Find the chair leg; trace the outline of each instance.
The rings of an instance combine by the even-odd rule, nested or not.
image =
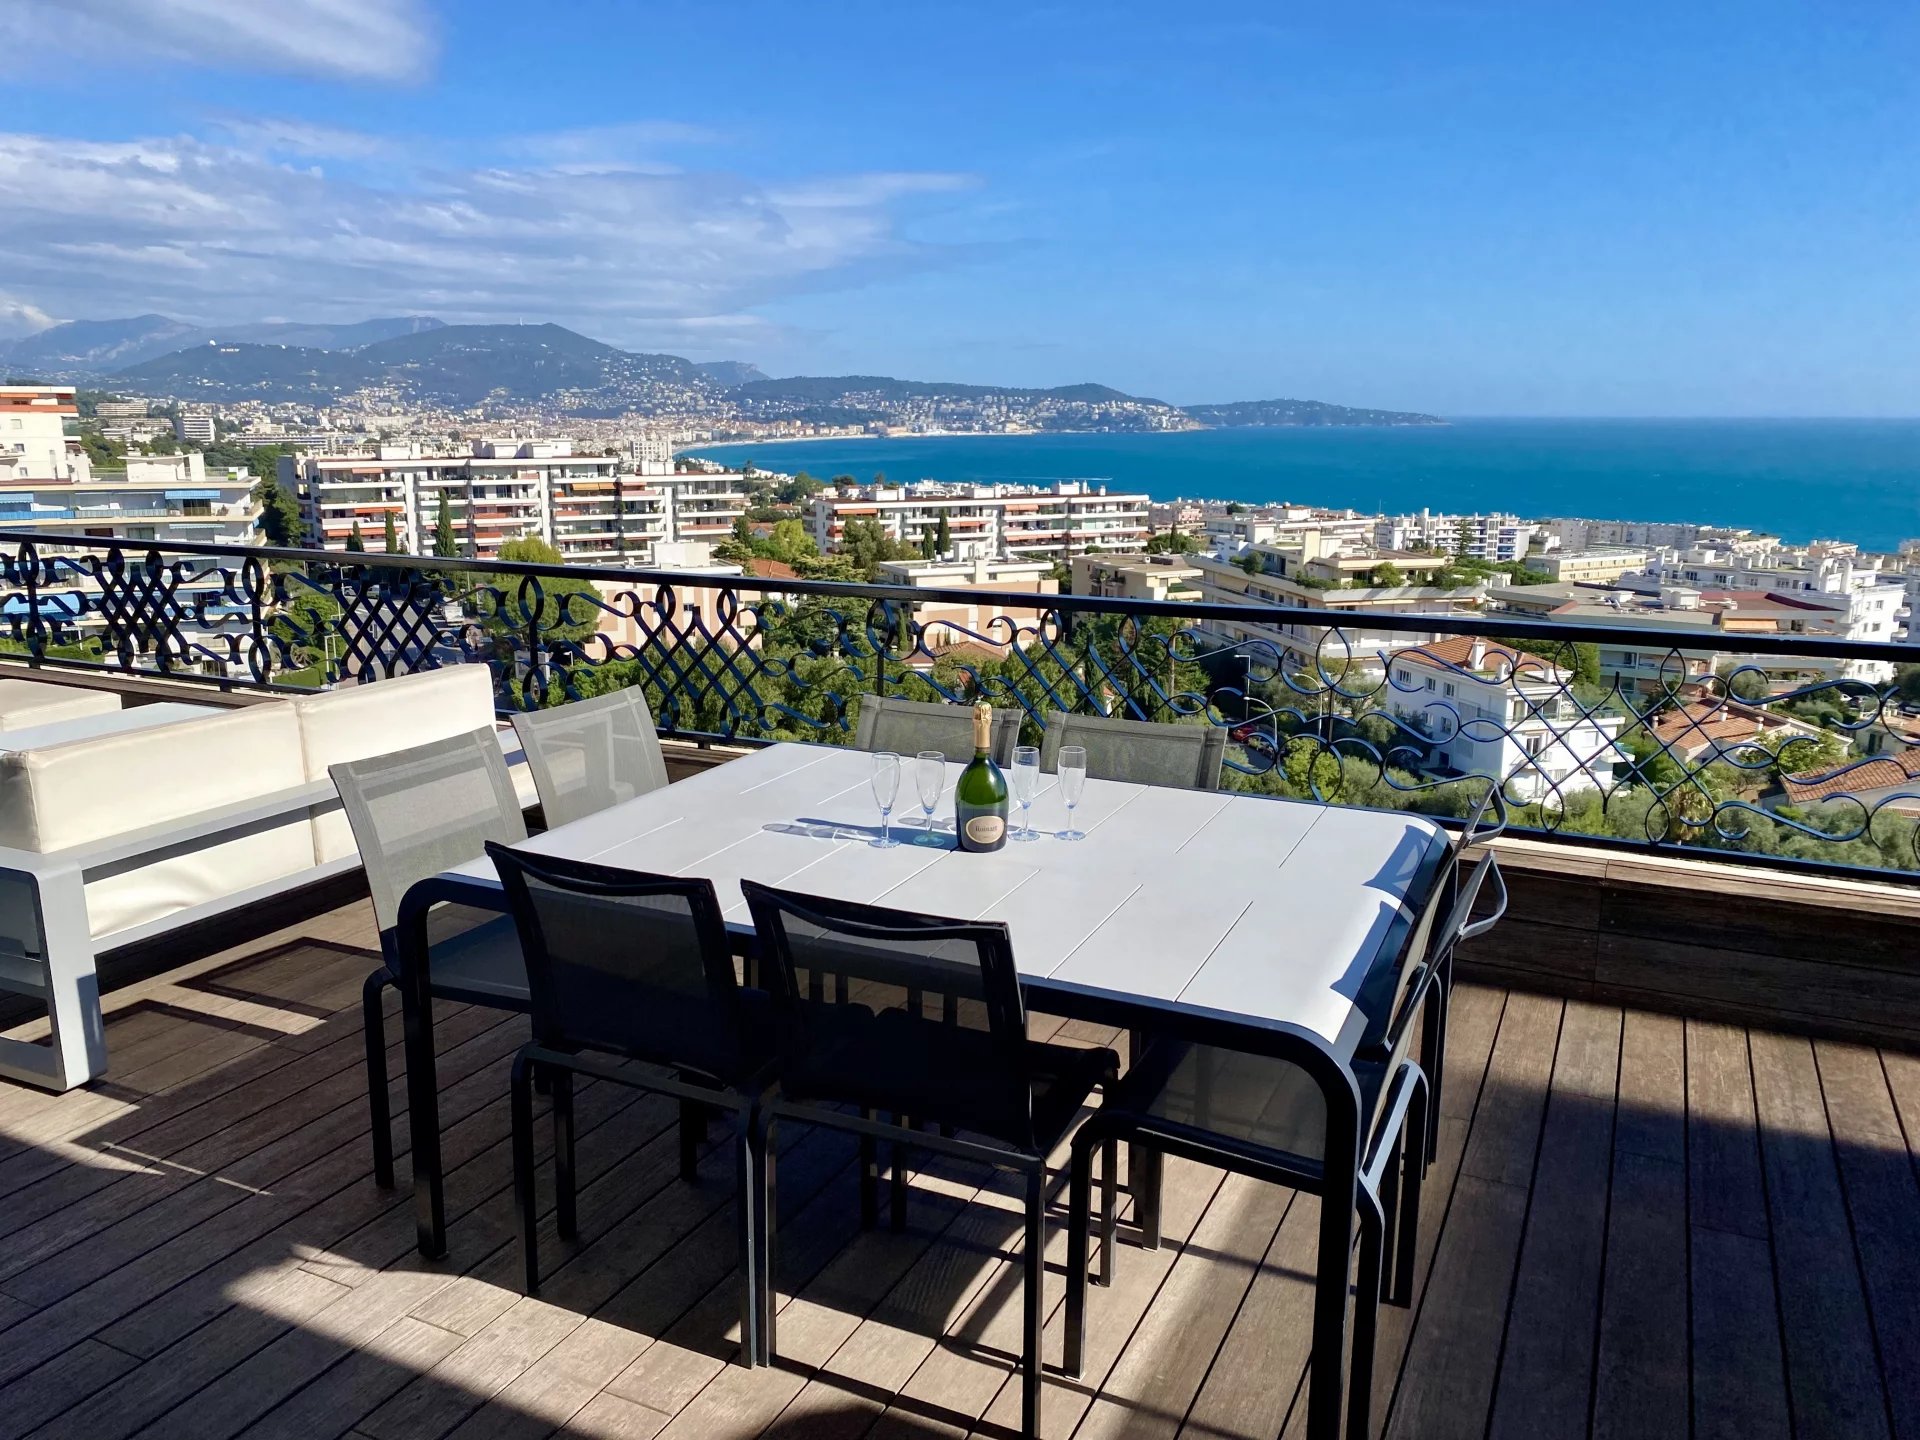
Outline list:
[[[1348,1383],[1347,1440],[1370,1440],[1370,1404],[1378,1310],[1383,1282],[1384,1214],[1374,1211],[1364,1200],[1360,1207],[1360,1247],[1355,1292],[1350,1375]]]
[[[1083,1368],[1084,1330],[1088,1282],[1091,1178],[1088,1170],[1092,1160],[1091,1145],[1083,1142],[1084,1131],[1075,1140],[1070,1152],[1067,1287],[1062,1367],[1065,1374],[1078,1379]],[[1103,1191],[1112,1178],[1110,1160],[1103,1176]],[[1111,1154],[1115,1142],[1109,1139],[1105,1152]]]
[[[902,1141],[893,1141],[890,1147],[891,1160],[890,1169],[890,1227],[896,1232],[905,1231],[908,1194],[907,1147]],[[895,1115],[896,1123],[905,1128],[912,1128],[913,1123],[910,1117]]]
[[[370,1131],[375,1182],[382,1189],[393,1189],[395,1184],[390,1108],[385,1052],[386,1048],[382,998],[390,980],[389,972],[383,967],[369,974],[363,988],[363,1016],[365,1037]]]
[[[556,1228],[560,1239],[571,1241],[577,1237],[574,1095],[573,1073],[565,1069],[548,1068],[551,1083],[556,1181]]]
[[[759,1285],[761,1364],[771,1365],[776,1355],[777,1311],[778,1200],[777,1179],[777,1155],[773,1123],[769,1120],[762,1126],[761,1157],[762,1184],[758,1190],[762,1206],[762,1221],[760,1229],[760,1281]]]
[[[539,1275],[535,1189],[531,1067],[524,1056],[516,1055],[510,1074],[510,1098],[514,1200],[523,1258],[525,1294],[537,1294]]]
[[[1138,1171],[1134,1186],[1135,1214],[1141,1233],[1142,1248],[1152,1251],[1160,1248],[1162,1238],[1161,1215],[1161,1198],[1163,1157],[1159,1151],[1136,1143],[1131,1151],[1138,1162]]]
[[[735,1149],[737,1249],[741,1283],[741,1365],[750,1369],[761,1363],[763,1302],[761,1296],[763,1282],[761,1257],[764,1245],[764,1216],[762,1212],[765,1182],[761,1146],[761,1125],[757,1113],[750,1109],[739,1114]]]
[[[1401,1308],[1412,1306],[1423,1178],[1431,1159],[1423,1142],[1426,1137],[1430,1096],[1424,1084],[1417,1091],[1409,1109],[1403,1141],[1406,1151],[1400,1190],[1391,1286],[1383,1298]]]
[[[1042,1348],[1044,1301],[1045,1199],[1045,1175],[1043,1166],[1035,1169],[1027,1178],[1024,1255],[1024,1300],[1022,1360],[1022,1434],[1039,1437],[1042,1381]]]
[[[878,1144],[874,1136],[862,1134],[859,1138],[861,1226],[865,1229],[875,1228],[878,1223]],[[874,1120],[874,1112],[864,1108],[860,1112],[862,1120]]]
[[[1097,1282],[1104,1287],[1111,1284],[1116,1234],[1119,1147],[1116,1139],[1110,1136],[1103,1145],[1101,1175],[1102,1179],[1101,1250]]]
[[[692,1182],[698,1179],[698,1149],[704,1126],[703,1108],[698,1101],[683,1098],[679,1103],[679,1167],[681,1180]]]

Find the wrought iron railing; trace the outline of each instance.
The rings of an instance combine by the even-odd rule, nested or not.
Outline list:
[[[1611,846],[1700,848],[1756,863],[1920,873],[1920,647],[1809,637],[1527,620],[1505,616],[1342,615],[1328,610],[1005,593],[214,545],[100,541],[0,530],[0,645],[33,665],[155,675],[215,686],[298,690],[465,662],[490,665],[501,711],[540,707],[630,684],[643,687],[663,734],[700,742],[851,741],[862,698],[877,695],[1018,707],[1031,740],[1057,710],[1229,727],[1227,785],[1269,793],[1459,816],[1494,783],[1514,810],[1514,830]]]

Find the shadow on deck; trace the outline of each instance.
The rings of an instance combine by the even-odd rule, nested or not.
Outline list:
[[[943,1162],[918,1175],[906,1233],[859,1232],[852,1140],[788,1125],[781,1164],[780,1364],[749,1372],[732,1365],[735,1299],[729,1160],[710,1153],[696,1185],[677,1180],[672,1106],[605,1083],[580,1088],[580,1244],[542,1237],[547,1278],[538,1301],[518,1293],[509,1183],[505,1069],[525,1021],[449,1006],[439,1019],[451,1252],[443,1263],[417,1259],[407,1192],[380,1192],[369,1179],[358,996],[373,957],[371,915],[357,902],[231,951],[140,980],[109,997],[110,1079],[62,1097],[0,1086],[0,1438],[359,1436],[382,1440],[521,1436],[914,1437],[1011,1434],[1017,1419],[1018,1201],[987,1171]],[[1920,1194],[1909,1136],[1920,1141],[1920,1058],[1495,989],[1461,987],[1449,1049],[1442,1156],[1428,1186],[1416,1307],[1384,1311],[1375,1417],[1390,1436],[1920,1435]],[[1087,1380],[1050,1377],[1044,1420],[1049,1436],[1300,1434],[1316,1207],[1313,1198],[1169,1161],[1162,1250],[1121,1249],[1114,1287],[1092,1291]],[[1052,1231],[1048,1355],[1058,1357],[1065,1234]],[[398,1026],[388,1056],[405,1180]],[[1109,1035],[1074,1023],[1059,1038],[1104,1043]]]

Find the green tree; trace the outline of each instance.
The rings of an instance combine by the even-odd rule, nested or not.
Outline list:
[[[353,523],[345,545],[346,552],[354,553],[365,553],[366,547],[360,524],[357,518]]]
[[[394,512],[389,508],[383,514],[383,544],[384,552],[391,555],[403,553],[398,536]]]
[[[598,591],[591,581],[563,576],[532,577],[494,571],[475,577],[479,585],[499,591],[502,598],[498,610],[482,623],[491,634],[519,639],[532,619],[536,620],[543,640],[579,641],[594,633],[599,620]],[[500,547],[499,560],[564,568],[564,558],[554,547],[538,537],[528,535],[506,541]]]
[[[1245,507],[1237,502],[1229,502],[1225,508],[1225,513],[1229,516],[1238,516],[1244,512]]]
[[[305,535],[304,522],[297,499],[272,478],[262,478],[256,482],[252,494],[254,500],[261,508],[260,528],[269,544],[279,547],[295,547],[301,544]]]
[[[1903,704],[1910,706],[1920,706],[1920,664],[1899,666],[1896,671],[1896,682],[1895,691]]]
[[[180,452],[181,447],[175,436],[164,432],[153,437],[144,447],[145,453],[153,455],[172,455]]]
[[[935,553],[943,557],[951,552],[952,540],[949,518],[944,509],[939,513],[935,533]]]
[[[931,531],[923,530],[921,540],[921,550],[922,558],[930,561],[936,558],[937,553],[936,535]]]
[[[450,501],[447,491],[443,488],[439,493],[434,534],[433,555],[444,558],[454,558],[460,553],[451,512]]]
[[[1391,562],[1381,562],[1370,571],[1369,580],[1371,585],[1382,588],[1398,588],[1407,585],[1407,578],[1404,572]]]
[[[1145,552],[1151,554],[1167,553],[1178,554],[1191,554],[1201,549],[1201,543],[1198,538],[1176,528],[1162,534],[1153,534],[1146,543]]]
[[[1259,556],[1253,550],[1248,549],[1240,555],[1234,563],[1249,576],[1257,576],[1263,571]]]

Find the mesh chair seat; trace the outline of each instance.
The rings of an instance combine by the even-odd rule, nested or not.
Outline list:
[[[1091,778],[1179,788],[1217,790],[1220,784],[1227,733],[1222,726],[1168,723],[1059,713],[1048,713],[1042,742],[1041,769],[1049,774],[1057,770],[1058,751],[1064,746],[1081,746],[1087,751],[1087,772]]]
[[[971,707],[959,704],[913,701],[887,697],[862,698],[854,748],[869,751],[892,751],[909,756],[928,749],[941,752],[950,761],[965,763],[974,757]],[[1017,709],[995,709],[990,734],[990,753],[996,764],[1010,767],[1024,713]]]
[[[512,917],[503,915],[436,941],[430,950],[429,975],[432,991],[448,998],[488,1003],[507,1008],[526,1009],[530,998],[524,956]]]
[[[958,1028],[890,1009],[877,1015],[858,1006],[818,1006],[810,1010],[811,1048],[782,1075],[782,1091],[795,1100],[837,1102],[913,1116],[916,1121],[945,1125],[1025,1149],[1029,1137],[1009,1132],[1002,1090],[977,1081],[1005,1064],[988,1032]],[[1028,1041],[1024,1055],[1032,1093],[1032,1139],[1040,1154],[1052,1149],[1094,1089],[1118,1067],[1118,1056],[1111,1050]]]
[[[513,723],[528,759],[549,828],[554,828],[664,787],[669,782],[655,724],[642,692],[631,687],[594,698],[513,716]]]
[[[1118,1083],[1105,1106],[1113,1112],[1137,1117],[1141,1129],[1151,1130],[1159,1126],[1196,1133],[1252,1157],[1293,1157],[1316,1167],[1325,1157],[1325,1103],[1316,1084],[1300,1066],[1268,1057],[1173,1041],[1158,1041]],[[1370,1116],[1377,1106],[1389,1071],[1383,1063],[1357,1062],[1351,1067],[1360,1091],[1361,1115]]]

